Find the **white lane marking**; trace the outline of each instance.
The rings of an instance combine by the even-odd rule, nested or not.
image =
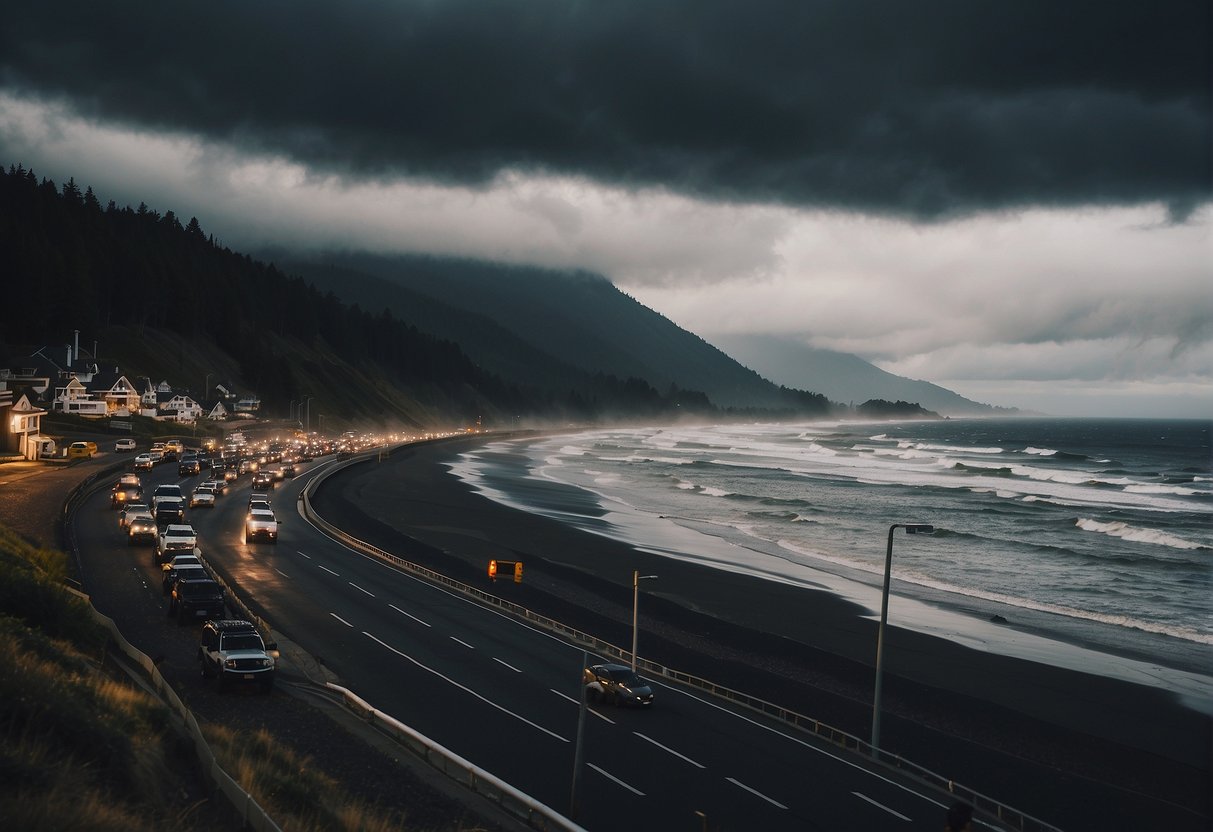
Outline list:
[[[652,738],[638,732],[632,732],[638,737],[679,758],[701,769],[705,769],[706,766],[666,746]]]
[[[880,803],[869,797],[858,792],[852,792],[853,795],[887,812],[904,821],[912,821],[910,818]]]
[[[389,607],[426,627],[431,627],[430,624],[415,616],[401,609],[393,604],[389,604]]]
[[[517,673],[521,673],[521,671],[517,668],[504,661],[499,658],[494,657],[494,661],[499,663],[511,670]]]
[[[335,576],[339,576],[339,574],[331,569],[317,563],[317,567]]]
[[[456,637],[450,636],[449,638],[454,641],[460,644],[469,649],[476,649],[472,645],[467,643]]]
[[[787,809],[787,807],[771,798],[731,777],[726,777],[728,781],[781,809]]]
[[[520,621],[503,612],[486,607],[451,590],[430,584],[422,578],[409,572],[405,569],[357,550],[313,525],[315,529],[348,552],[369,562],[390,570],[414,583],[501,618],[513,625],[529,630],[534,634],[580,653],[583,648],[564,639],[557,635]],[[945,805],[925,794],[827,750],[711,702],[672,685],[662,685],[663,689],[683,694],[703,704],[782,737],[896,788],[941,807]],[[591,709],[592,713],[613,724],[612,720]]]
[[[589,763],[587,765],[610,780],[634,793],[639,796],[646,796],[643,792],[615,777],[596,765]]]
[[[553,693],[575,704],[580,705],[580,701],[574,698],[554,689],[548,689]],[[588,712],[613,725],[615,722],[592,708],[587,708]]]
[[[347,582],[351,586],[367,595],[371,597],[376,597],[374,594],[352,582]]]
[[[666,685],[665,690],[686,696],[704,705],[717,710],[783,738],[871,777],[888,785],[925,800],[937,806],[944,807],[944,804],[923,793],[916,791],[907,785],[898,782],[823,748],[762,723],[672,685]]]
[[[350,623],[335,613],[330,612],[330,615],[348,627],[353,627]]]
[[[490,706],[525,723],[538,730],[563,742],[569,742],[569,740],[507,709],[445,675],[386,643],[368,632],[363,630],[363,634],[387,649],[424,670],[438,677],[478,699]]]
[[[311,559],[311,556],[301,551],[298,551],[298,554],[308,559]]]
[[[289,575],[283,572],[279,569],[275,568],[276,573],[277,572],[284,577],[289,579]]]

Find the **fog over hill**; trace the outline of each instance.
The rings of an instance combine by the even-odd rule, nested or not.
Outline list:
[[[945,415],[985,415],[997,410],[932,384],[891,375],[853,355],[809,348],[792,341],[757,336],[702,339],[627,296],[601,275],[424,256],[383,257],[349,252],[301,259],[275,250],[262,255],[325,290],[375,311],[383,307],[426,332],[455,341],[482,366],[506,378],[545,377],[556,380],[575,370],[642,378],[661,391],[672,384],[706,393],[715,405],[734,408],[783,406],[777,386],[809,391],[846,406],[874,399],[912,402]]]
[[[930,382],[909,379],[889,373],[852,354],[811,347],[793,339],[759,335],[716,335],[709,339],[728,355],[777,384],[820,392],[831,400],[844,404],[858,404],[872,398],[917,403],[927,409],[945,415],[989,415],[1016,411],[976,402]]]

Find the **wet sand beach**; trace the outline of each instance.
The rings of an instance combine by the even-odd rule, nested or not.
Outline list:
[[[388,551],[627,648],[631,641],[632,571],[661,576],[642,585],[640,656],[784,706],[865,739],[870,731],[876,625],[861,608],[824,590],[811,590],[638,551],[635,547],[489,501],[455,478],[443,464],[481,437],[408,446],[381,460],[362,462],[330,478],[314,498],[315,508],[331,522]],[[882,747],[1064,829],[1209,828],[1211,720],[1158,689],[985,652],[902,629],[891,619],[886,641]],[[523,561],[524,583],[486,578],[489,559]]]

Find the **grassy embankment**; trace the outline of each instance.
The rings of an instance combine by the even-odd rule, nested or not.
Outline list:
[[[103,660],[108,634],[91,618],[88,604],[62,589],[68,561],[62,552],[32,547],[4,525],[0,527],[0,827],[36,832],[69,829],[137,831],[167,829],[191,832],[232,829],[237,823],[220,798],[215,800],[199,774],[189,741],[174,729],[174,713]],[[246,734],[238,745],[223,727],[203,727],[221,766],[240,782],[285,830],[398,830],[410,828],[402,818],[383,815],[350,801],[339,785],[262,732],[251,742]]]

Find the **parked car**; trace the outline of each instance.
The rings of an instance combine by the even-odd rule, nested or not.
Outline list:
[[[117,441],[114,448],[115,452],[130,452],[136,450],[136,441],[132,438],[125,438]]]
[[[193,621],[200,621],[223,618],[225,602],[222,588],[213,580],[208,578],[192,580],[177,580],[170,591],[168,609],[169,616],[176,616],[179,626]]]
[[[208,508],[213,508],[215,504],[215,491],[210,487],[200,485],[193,490],[189,502],[189,508],[199,507]]]
[[[158,527],[153,514],[149,510],[128,515],[126,523],[129,545],[134,545],[140,542],[154,542],[158,536]]]
[[[157,565],[169,560],[175,555],[181,553],[193,553],[197,545],[197,535],[193,527],[187,524],[175,524],[164,526],[158,534],[156,549],[154,557]]]
[[[650,707],[653,703],[653,691],[648,682],[637,675],[629,666],[620,664],[602,664],[586,668],[583,673],[583,683],[586,688],[587,697],[593,700],[601,700],[612,704]]]
[[[154,466],[155,461],[153,457],[150,453],[144,453],[136,456],[133,462],[134,470],[151,470]]]
[[[276,664],[257,630],[250,622],[239,620],[209,620],[204,623],[198,653],[202,676],[206,678],[218,677],[220,689],[224,689],[230,682],[245,682],[257,684],[262,692],[269,693],[274,683]]]
[[[260,539],[264,539],[276,544],[278,536],[278,524],[272,510],[260,508],[254,508],[249,511],[245,521],[244,542],[248,543]]]

